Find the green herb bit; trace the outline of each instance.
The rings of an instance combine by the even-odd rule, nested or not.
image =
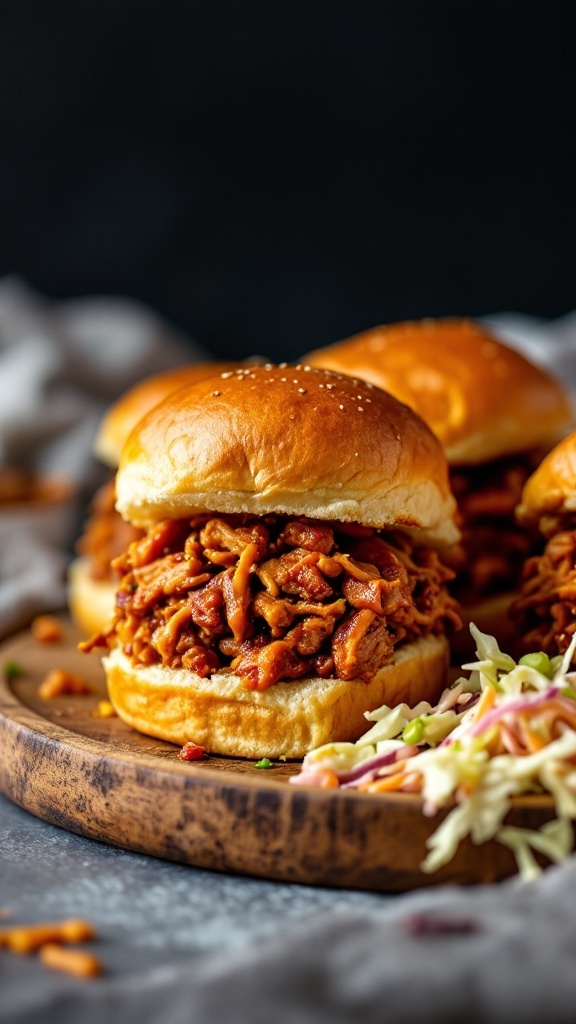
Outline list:
[[[259,761],[255,763],[254,767],[258,769],[268,769],[272,767],[272,763],[266,756]]]
[[[13,660],[5,661],[3,668],[3,673],[6,680],[16,679],[22,675],[24,671],[21,665],[17,662]]]
[[[405,726],[401,735],[402,740],[408,744],[415,745],[422,741],[424,730],[424,726],[423,715],[410,722]]]
[[[553,674],[553,669],[549,656],[542,651],[537,653],[530,653],[525,655],[520,658],[519,664],[532,668],[547,678],[551,679]]]
[[[567,686],[561,689],[561,695],[569,699],[576,701],[576,692],[571,686]]]

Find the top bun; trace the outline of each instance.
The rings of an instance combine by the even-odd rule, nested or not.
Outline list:
[[[455,503],[448,486],[447,467],[441,446],[422,420],[404,405],[371,384],[310,367],[266,366],[224,372],[220,377],[176,391],[139,422],[125,444],[117,478],[117,509],[137,526],[146,526],[163,518],[182,518],[206,511],[261,514],[272,512],[329,520],[357,522],[378,528],[393,527],[421,536],[423,542],[439,545],[454,543],[459,535],[453,521]]]
[[[574,413],[567,395],[561,385],[546,372],[527,361],[522,355],[499,342],[475,322],[457,319],[438,319],[381,326],[305,356],[310,365],[359,376],[390,392],[418,412],[440,439],[450,465],[471,465],[540,447],[549,448],[574,424]]]
[[[132,429],[141,418],[168,395],[183,386],[188,385],[242,365],[237,362],[205,362],[179,367],[144,379],[124,394],[107,412],[101,424],[93,446],[94,455],[113,469],[117,468],[123,446]]]
[[[521,503],[517,509],[517,517],[524,523],[537,523],[543,518],[574,514],[576,510],[576,430],[560,442],[547,456],[526,482],[522,495]]]

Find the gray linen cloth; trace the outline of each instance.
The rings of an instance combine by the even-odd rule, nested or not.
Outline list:
[[[95,489],[100,473],[90,450],[103,411],[131,385],[143,377],[166,368],[205,357],[203,350],[139,303],[117,298],[97,297],[59,302],[47,301],[16,277],[0,279],[0,466],[24,466],[32,470],[63,475],[73,483],[75,496],[53,515],[0,508],[0,636],[5,635],[38,612],[62,606],[65,600],[64,575],[66,555],[77,521],[80,500]]]

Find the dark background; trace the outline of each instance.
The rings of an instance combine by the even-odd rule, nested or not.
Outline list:
[[[258,353],[286,359],[379,322],[426,315],[487,313],[513,309],[549,318],[576,306],[575,3],[561,0],[209,0],[74,0],[0,3],[0,272],[20,272],[37,288],[55,297],[105,292],[141,298],[184,327],[219,356]]]

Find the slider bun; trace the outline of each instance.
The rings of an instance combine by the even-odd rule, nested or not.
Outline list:
[[[94,454],[104,463],[114,469],[118,466],[121,452],[126,439],[137,422],[151,409],[171,393],[183,386],[188,385],[241,365],[237,362],[205,362],[179,367],[144,379],[127,392],[108,410],[101,424],[93,446]]]
[[[304,360],[312,365],[361,377],[388,391],[415,410],[430,426],[441,442],[450,465],[475,464],[539,447],[549,448],[574,424],[574,413],[568,396],[559,382],[496,339],[472,320],[440,319],[381,326],[310,354]]]
[[[182,518],[202,512],[302,515],[318,519],[357,522],[378,528],[399,528],[434,546],[454,543],[459,535],[453,521],[455,503],[449,489],[446,462],[440,445],[423,421],[405,406],[370,384],[321,370],[268,366],[233,371],[175,392],[138,423],[125,445],[116,482],[118,511],[137,526],[145,526],[164,518]]]
[[[89,636],[102,631],[109,623],[113,615],[115,607],[115,597],[118,586],[117,580],[97,580],[92,577],[90,561],[86,558],[82,557],[74,560],[70,565],[68,571],[68,604],[73,621],[84,635]]]
[[[544,459],[527,481],[522,492],[521,504],[517,507],[517,516],[521,522],[536,523],[549,516],[554,517],[576,513],[576,430],[562,440]]]
[[[330,741],[354,741],[370,727],[363,712],[405,700],[411,707],[423,699],[434,703],[445,685],[448,662],[448,645],[445,637],[430,636],[396,648],[393,663],[380,669],[370,682],[309,678],[276,684],[262,692],[248,691],[230,670],[218,672],[205,679],[187,670],[166,668],[160,665],[135,667],[118,647],[103,659],[110,699],[120,717],[140,732],[177,744],[193,741],[212,753],[248,758],[273,757],[301,758],[311,749]]]

